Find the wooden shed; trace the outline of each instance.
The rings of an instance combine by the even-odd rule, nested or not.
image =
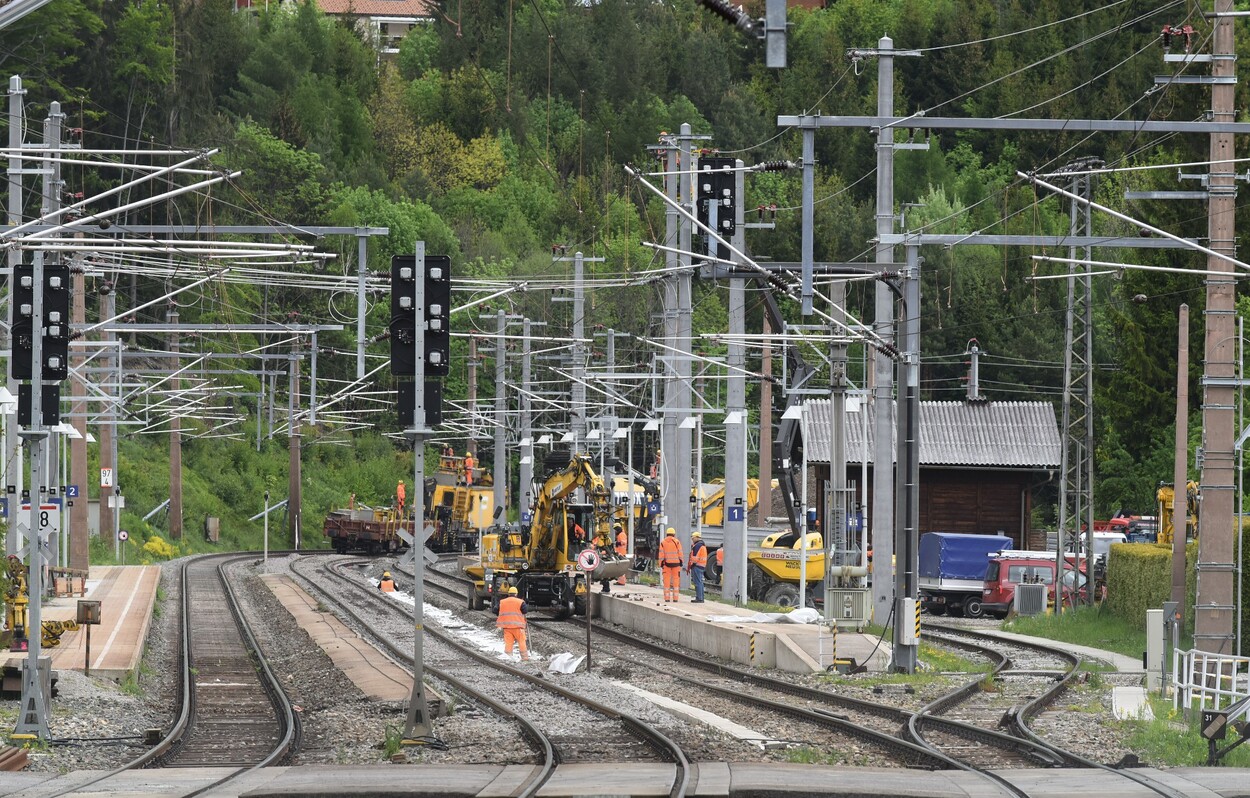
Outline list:
[[[1031,528],[1034,493],[1059,477],[1061,438],[1054,407],[1047,402],[1001,402],[977,401],[920,402],[920,532],[1001,533],[1012,538],[1017,548],[1045,548],[1045,531]],[[873,486],[874,414],[871,403],[851,402],[845,417],[847,475],[851,514],[861,513],[864,501],[871,507]],[[806,456],[814,471],[816,495],[821,495],[828,480],[832,424],[830,400],[808,400]],[[892,441],[891,450],[897,458],[896,441]]]

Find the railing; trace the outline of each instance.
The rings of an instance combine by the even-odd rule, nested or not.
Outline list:
[[[1195,711],[1216,710],[1226,707],[1250,696],[1250,657],[1222,655],[1196,650],[1183,651],[1174,648],[1172,669],[1173,707],[1188,714]],[[1240,715],[1250,714],[1250,703],[1241,709]]]

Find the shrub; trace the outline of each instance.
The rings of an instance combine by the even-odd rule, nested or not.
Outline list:
[[[1172,548],[1165,544],[1139,544],[1113,544],[1108,556],[1107,571],[1107,606],[1112,613],[1133,623],[1144,624],[1146,610],[1160,608],[1163,602],[1170,599],[1172,574]],[[1195,603],[1197,547],[1196,542],[1186,546],[1186,600],[1183,614],[1187,627],[1192,629],[1192,609]]]
[[[172,559],[176,552],[173,546],[157,535],[152,535],[146,542],[143,547],[143,551],[153,557],[167,560]]]

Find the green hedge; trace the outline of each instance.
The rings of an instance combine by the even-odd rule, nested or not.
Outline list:
[[[1135,623],[1145,623],[1147,609],[1160,609],[1171,596],[1171,547],[1167,545],[1144,543],[1114,543],[1106,561],[1106,603],[1111,611],[1120,617]],[[1192,543],[1185,548],[1185,607],[1194,607],[1195,576],[1194,564],[1198,558],[1198,544]],[[1189,612],[1185,612],[1186,626],[1190,623]]]
[[[1107,608],[1114,614],[1144,628],[1146,609],[1159,609],[1171,594],[1171,574],[1172,552],[1170,546],[1159,544],[1112,544],[1108,558],[1107,569]],[[1192,608],[1195,604],[1197,543],[1191,543],[1186,548],[1186,599],[1184,616],[1187,629],[1192,627]]]
[[[1109,555],[1107,569],[1107,610],[1144,629],[1146,609],[1160,608],[1163,601],[1170,597],[1171,571],[1171,552],[1169,546],[1142,544],[1113,544]],[[1186,631],[1192,632],[1193,608],[1196,602],[1196,581],[1197,543],[1193,542],[1186,547],[1186,594],[1185,617]],[[1250,524],[1243,524],[1241,531],[1243,538],[1241,546],[1243,591],[1250,597]],[[1245,601],[1241,609],[1243,630],[1250,628],[1250,601]],[[1250,634],[1243,634],[1240,655],[1250,655]]]

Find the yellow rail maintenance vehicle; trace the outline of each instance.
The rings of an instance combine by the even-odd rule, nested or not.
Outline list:
[[[1174,531],[1173,521],[1175,494],[1173,483],[1160,483],[1156,496],[1158,508],[1158,529],[1157,542],[1161,544],[1172,544]],[[1198,534],[1199,508],[1199,487],[1197,482],[1189,481],[1186,485],[1186,541],[1196,539]]]
[[[628,572],[633,560],[614,552],[611,528],[614,512],[609,491],[584,455],[557,452],[547,458],[546,466],[558,468],[548,475],[537,498],[529,526],[517,529],[495,528],[483,535],[478,558],[463,568],[474,581],[467,598],[471,609],[482,609],[488,604],[497,612],[499,599],[512,586],[531,608],[553,611],[559,618],[585,614],[590,583],[610,581]],[[579,564],[579,556],[592,551],[593,570],[586,572]],[[585,504],[572,501],[578,488],[583,490],[590,502]],[[576,533],[578,527],[586,534],[580,541]]]
[[[787,529],[768,536],[760,543],[760,549],[748,552],[748,596],[752,599],[783,607],[812,605],[812,592],[816,584],[825,578],[825,554],[822,535],[817,532],[807,532],[806,579],[808,595],[801,605],[798,586],[803,569],[802,535]]]

